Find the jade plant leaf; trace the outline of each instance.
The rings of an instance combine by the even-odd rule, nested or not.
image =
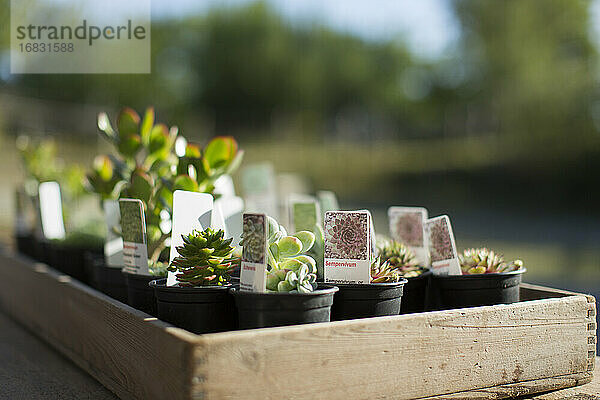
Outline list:
[[[154,123],[155,115],[153,107],[147,108],[141,125],[140,134],[142,141],[145,145],[150,145],[150,134],[152,130]]]
[[[117,124],[119,135],[121,140],[131,135],[139,135],[139,130],[140,118],[138,114],[132,109],[127,107],[122,110],[118,116],[117,120]]]
[[[129,157],[134,157],[136,153],[140,150],[142,145],[140,136],[136,134],[132,134],[127,136],[121,136],[118,145],[118,149],[120,153]]]
[[[196,181],[189,176],[187,175],[180,175],[175,178],[174,183],[174,190],[179,190],[194,191],[194,192],[198,190],[198,185]]]
[[[153,188],[154,184],[152,177],[143,171],[138,169],[132,174],[130,187],[129,190],[130,196],[141,200],[148,203],[152,195]]]
[[[234,158],[237,152],[237,143],[233,137],[229,136],[218,136],[211,140],[206,147],[204,157],[212,169],[222,168],[228,165]]]

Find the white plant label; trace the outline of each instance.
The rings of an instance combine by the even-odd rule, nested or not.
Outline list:
[[[291,232],[296,232],[305,230],[308,231],[313,232],[316,224],[321,225],[321,215],[319,203],[317,201],[314,197],[306,195],[291,194],[288,201],[289,207]]]
[[[334,283],[351,283],[366,284],[370,283],[371,277],[370,271],[372,258],[372,249],[371,226],[372,220],[370,212],[366,210],[358,211],[330,211],[325,213],[324,230],[325,238],[324,261],[324,272],[325,282]]]
[[[225,238],[233,237],[232,246],[237,246],[239,245],[243,229],[243,224],[242,217],[244,210],[244,200],[240,197],[235,196],[231,197],[222,197],[216,200],[215,201],[215,211],[218,205],[223,216],[225,229]]]
[[[123,257],[123,239],[117,232],[117,230],[120,226],[120,212],[119,203],[114,200],[103,200],[103,207],[107,229],[107,234],[104,249],[105,262],[107,266],[121,268],[124,266]]]
[[[214,183],[214,194],[222,196],[219,198],[227,198],[236,196],[234,183],[230,175],[225,174],[219,177]]]
[[[433,274],[438,275],[460,275],[462,274],[456,248],[455,240],[450,221],[448,216],[444,215],[438,217],[432,218],[425,221],[425,232],[428,239],[431,262],[431,266]]]
[[[213,197],[211,194],[178,190],[173,193],[173,215],[169,265],[177,255],[177,247],[183,245],[183,235],[187,235],[191,233],[195,230],[201,230],[211,226],[213,210]],[[174,286],[177,282],[175,273],[169,271],[167,278],[167,286]]]
[[[122,254],[123,262],[123,270],[128,273],[144,275],[149,275],[148,266],[148,257],[146,228],[144,208],[142,201],[138,199],[119,199],[120,218],[120,222],[123,241],[123,250]]]
[[[244,213],[243,218],[243,246],[241,266],[240,285],[240,290],[246,291],[265,292],[266,288],[267,254],[267,218],[265,214]]]
[[[388,209],[389,228],[392,239],[396,241],[404,244],[414,253],[416,258],[420,265],[427,267],[430,265],[430,260],[428,242],[424,229],[424,224],[428,217],[428,209],[421,207],[409,207],[393,206]]]
[[[338,201],[336,196],[333,191],[317,191],[317,199],[318,199],[323,219],[325,212],[330,211],[337,211],[340,209]]]
[[[40,213],[43,236],[47,239],[64,239],[66,235],[63,217],[60,186],[57,182],[44,182],[39,185],[39,197]]]
[[[264,213],[276,219],[278,218],[278,211],[276,181],[274,169],[273,165],[269,163],[260,163],[247,166],[242,171],[242,183],[246,212]]]

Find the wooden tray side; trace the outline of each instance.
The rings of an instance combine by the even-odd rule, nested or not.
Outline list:
[[[171,327],[146,314],[129,307],[39,263],[32,266],[30,260],[12,256],[0,251],[0,281],[4,283],[0,294],[0,307],[33,332],[51,344],[123,399],[186,399],[191,397],[190,386],[192,379],[190,366],[194,347],[190,339],[196,336],[179,329]]]
[[[286,398],[305,399],[365,399],[384,398],[409,399],[500,386],[489,398],[511,397],[506,393],[515,393],[514,384],[544,378],[558,378],[550,381],[529,384],[528,393],[585,383],[590,380],[593,366],[592,344],[595,340],[595,304],[585,296],[577,295],[505,305],[330,323],[205,335],[196,353],[196,374],[202,383],[194,387],[196,397],[207,399],[239,398],[274,399]],[[237,378],[227,385],[223,384],[223,371]],[[506,385],[513,385],[513,390],[506,389]]]

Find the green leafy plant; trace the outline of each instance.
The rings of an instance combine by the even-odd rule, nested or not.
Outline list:
[[[170,221],[172,214],[173,192],[177,190],[197,191],[213,194],[215,181],[224,174],[229,174],[235,171],[241,162],[243,154],[233,137],[215,137],[203,148],[194,144],[187,143],[184,156],[178,158],[175,152],[175,146],[178,136],[178,128],[155,122],[154,108],[148,108],[142,119],[132,108],[125,108],[118,115],[114,130],[106,113],[98,114],[98,127],[101,133],[113,146],[115,154],[98,156],[94,161],[92,169],[87,178],[90,189],[96,193],[103,199],[132,198],[140,199],[144,204],[150,265],[153,266],[158,263],[160,255],[166,247],[166,241],[170,236]]]
[[[519,259],[509,262],[505,262],[503,255],[497,253],[487,248],[472,248],[470,249],[465,249],[462,254],[459,255],[459,260],[463,275],[493,273],[500,273],[521,270],[523,267],[523,262]]]
[[[386,241],[382,241],[379,248],[379,257],[382,263],[388,263],[389,267],[397,271],[400,276],[407,278],[415,277],[420,275],[428,269],[418,264],[413,253],[405,244],[392,240],[388,240]]]
[[[233,254],[234,248],[230,245],[233,239],[225,239],[223,230],[216,231],[208,227],[203,231],[194,230],[190,235],[182,235],[184,244],[176,248],[179,255],[171,263],[167,270],[176,273],[176,278],[180,286],[222,286],[230,284],[231,275],[233,271],[235,258]]]
[[[267,217],[268,222],[267,235],[268,244],[267,249],[267,257],[268,269],[266,279],[266,287],[268,291],[277,292],[308,293],[316,289],[316,260],[305,253],[309,251],[315,242],[315,235],[308,231],[301,231],[289,236],[285,229],[273,218]]]

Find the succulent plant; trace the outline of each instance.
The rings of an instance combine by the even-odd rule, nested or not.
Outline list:
[[[371,283],[398,282],[401,280],[402,276],[398,269],[393,266],[389,261],[383,261],[382,263],[380,257],[378,257],[371,263]]]
[[[379,258],[381,259],[381,263],[389,263],[391,269],[395,269],[402,277],[409,278],[418,276],[425,272],[426,268],[418,264],[413,253],[405,244],[392,240],[384,241],[379,248]]]
[[[124,108],[119,114],[116,122],[117,130],[113,129],[106,113],[98,114],[98,127],[101,133],[114,147],[116,154],[98,156],[94,161],[92,169],[87,178],[89,189],[105,199],[130,198],[140,199],[144,204],[148,242],[148,254],[152,264],[156,263],[170,236],[170,221],[172,214],[173,192],[177,190],[195,191],[213,194],[214,182],[224,174],[230,174],[238,167],[243,156],[243,151],[238,150],[237,142],[231,137],[215,137],[203,148],[194,144],[187,144],[185,154],[179,158],[175,151],[175,143],[178,138],[178,128],[155,123],[154,109],[149,107],[142,118],[132,108]]]
[[[470,249],[465,249],[462,254],[459,255],[459,259],[463,275],[473,274],[500,273],[514,271],[523,268],[523,262],[519,259],[506,263],[502,255],[495,252],[487,248],[472,248]]]
[[[216,231],[210,228],[200,231],[196,230],[188,235],[182,235],[184,244],[176,248],[179,255],[173,260],[167,270],[176,273],[176,278],[180,286],[221,286],[229,284],[231,279],[231,274],[234,267],[232,263],[234,261],[233,252],[234,248],[231,246],[232,238],[224,239],[224,231],[220,230]]]
[[[266,279],[266,287],[268,291],[279,292],[296,292],[303,293],[312,292],[316,287],[316,273],[317,269],[315,259],[305,253],[311,249],[315,241],[315,235],[308,231],[301,231],[289,236],[285,229],[273,218],[267,217],[268,222],[267,229],[267,259],[268,269]],[[243,237],[242,245],[245,239]]]

